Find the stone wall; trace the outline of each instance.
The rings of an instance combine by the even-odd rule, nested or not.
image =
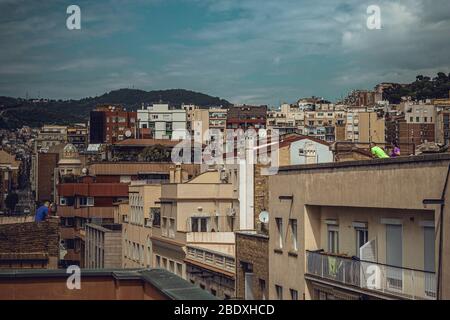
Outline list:
[[[267,236],[257,234],[253,234],[241,232],[236,232],[236,298],[245,298],[245,273],[243,265],[247,263],[252,265],[253,271],[253,286],[252,284],[254,299],[260,300],[264,297],[268,297],[269,276],[268,247],[269,245]],[[261,282],[265,281],[265,292],[261,292]]]

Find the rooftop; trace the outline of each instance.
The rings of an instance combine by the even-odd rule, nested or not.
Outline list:
[[[66,300],[81,299],[104,299],[108,300],[123,299],[146,299],[157,300],[161,299],[178,300],[215,300],[216,298],[206,291],[165,270],[159,269],[81,269],[81,290],[71,290],[67,288],[66,282],[69,275],[65,269],[49,270],[40,269],[28,270],[22,269],[20,270],[0,270],[0,299],[62,299]],[[39,287],[39,290],[27,290],[27,283],[32,287]]]
[[[288,174],[297,172],[301,171],[314,170],[328,169],[347,168],[351,168],[369,166],[397,165],[400,164],[416,164],[433,162],[450,161],[450,153],[440,153],[436,154],[426,154],[415,156],[406,156],[394,158],[353,161],[340,162],[324,163],[303,165],[299,165],[285,166],[279,168],[279,174]]]

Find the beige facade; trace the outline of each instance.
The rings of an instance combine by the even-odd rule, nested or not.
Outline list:
[[[177,183],[163,184],[161,192],[161,222],[160,227],[155,226],[152,231],[153,259],[156,267],[165,269],[191,281],[221,298],[234,297],[234,230],[239,225],[238,216],[237,196],[232,183],[223,181],[219,170],[205,172],[197,177],[185,183]],[[199,279],[197,275],[199,269],[205,273],[213,274],[212,276]],[[219,283],[229,283],[223,287]]]
[[[269,266],[270,270],[269,293],[270,298],[293,299],[401,299],[435,299],[438,294],[438,282],[441,287],[441,298],[450,298],[449,272],[450,247],[443,241],[442,256],[439,260],[440,206],[436,204],[423,205],[429,199],[443,199],[444,205],[449,202],[449,193],[446,182],[450,160],[450,156],[441,154],[409,158],[387,159],[289,167],[281,168],[279,174],[269,178],[270,229],[269,252]],[[372,264],[380,273],[375,287],[368,287],[368,268]],[[362,260],[371,262],[366,265],[355,258],[359,253],[360,246],[365,245]],[[447,236],[450,223],[444,220],[443,239]],[[442,279],[438,281],[438,262],[442,261]]]
[[[353,108],[347,111],[346,128],[345,136],[347,141],[357,142],[364,143],[375,142],[381,144],[385,142],[385,122],[384,118],[379,116],[376,112],[368,111],[366,109],[362,110],[359,108]]]
[[[85,229],[85,266],[90,269],[121,268],[122,264],[122,226],[119,224],[101,225],[93,224],[86,224]]]
[[[153,267],[152,254],[152,244],[151,240],[152,232],[152,227],[159,226],[160,216],[160,206],[158,202],[161,195],[161,184],[148,184],[144,181],[137,181],[130,184],[129,189],[129,194],[128,209],[123,209],[129,212],[123,222],[123,268]]]

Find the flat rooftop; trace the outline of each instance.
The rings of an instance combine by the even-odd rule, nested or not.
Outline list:
[[[0,299],[13,300],[20,300],[24,299],[33,300],[81,300],[85,299],[94,300],[120,300],[124,299],[141,300],[215,300],[218,299],[206,291],[163,269],[81,269],[81,290],[68,290],[66,283],[70,275],[65,269],[50,270],[42,269],[21,269],[19,270],[0,270]]]
[[[313,164],[301,165],[283,166],[278,169],[280,174],[289,174],[301,171],[314,170],[326,169],[349,168],[369,166],[382,166],[387,165],[410,164],[417,164],[419,165],[427,163],[434,162],[450,161],[450,153],[438,153],[434,154],[429,154],[413,156],[405,156],[394,158],[378,159],[354,161],[336,162]]]

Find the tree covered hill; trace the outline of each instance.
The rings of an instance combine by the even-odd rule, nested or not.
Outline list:
[[[0,128],[18,128],[24,125],[34,127],[38,127],[44,124],[67,124],[79,122],[84,122],[88,120],[90,111],[100,104],[121,104],[129,110],[135,110],[140,107],[143,103],[155,103],[162,101],[175,106],[181,106],[181,104],[194,104],[203,107],[222,106],[226,107],[232,105],[228,101],[201,93],[182,89],[175,89],[151,91],[147,91],[132,89],[119,89],[102,95],[97,97],[91,97],[78,100],[29,100],[18,98],[4,97],[0,96]]]
[[[446,74],[440,71],[435,78],[431,78],[427,76],[419,75],[417,76],[415,81],[409,84],[395,84],[390,88],[385,90],[383,94],[383,98],[391,103],[398,104],[403,96],[411,96],[413,100],[418,100],[446,98],[449,98],[450,82],[450,74]]]

